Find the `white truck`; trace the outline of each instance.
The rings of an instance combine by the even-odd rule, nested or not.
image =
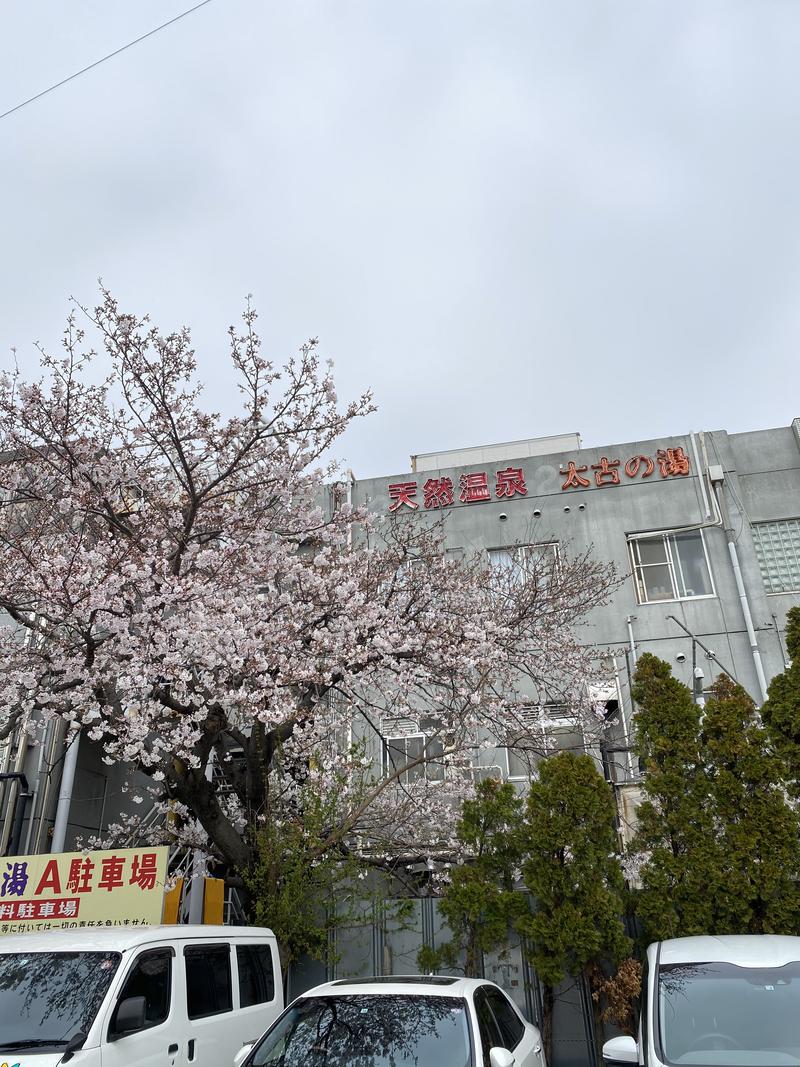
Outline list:
[[[54,1067],[71,1062],[76,1067],[229,1067],[242,1047],[256,1040],[284,1009],[277,941],[270,930],[262,928],[180,925],[67,929],[0,937],[0,1063],[13,1067]]]
[[[645,1067],[800,1067],[800,937],[768,935],[693,936],[656,943],[649,946],[643,975],[638,1040],[625,1035],[604,1043],[603,1058],[608,1067],[639,1064]]]

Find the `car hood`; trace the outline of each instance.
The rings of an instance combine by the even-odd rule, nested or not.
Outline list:
[[[28,1049],[21,1049],[17,1051],[0,1051],[0,1067],[57,1067],[63,1057],[63,1052],[40,1052]]]

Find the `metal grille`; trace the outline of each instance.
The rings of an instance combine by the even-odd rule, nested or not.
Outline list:
[[[767,593],[800,592],[800,519],[788,519],[778,521],[753,524],[752,529],[756,553]]]

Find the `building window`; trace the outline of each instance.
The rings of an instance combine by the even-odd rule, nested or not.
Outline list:
[[[529,780],[537,775],[537,769],[541,760],[562,751],[570,751],[576,754],[585,754],[587,750],[586,741],[579,727],[546,729],[543,725],[538,736],[527,733],[511,738],[507,748],[508,778]]]
[[[629,537],[629,546],[638,602],[646,603],[714,596],[714,591],[702,530],[671,533],[667,532]]]
[[[792,592],[800,592],[800,519],[788,519],[753,524],[752,529],[756,554],[767,594],[772,594]]]
[[[488,766],[477,765],[473,765],[466,769],[466,774],[473,780],[476,785],[488,779],[491,779],[500,782],[504,781],[504,772],[502,767],[496,763]]]
[[[386,737],[384,744],[384,771],[387,776],[401,772],[397,779],[405,785],[424,778],[430,781],[442,781],[444,777],[443,753],[444,747],[441,739],[435,738],[428,740],[423,732],[395,737]],[[425,754],[425,762],[416,762]]]
[[[519,716],[522,726],[507,736],[506,745],[509,778],[528,780],[536,776],[538,766],[542,759],[562,751],[571,751],[579,754],[587,751],[586,741],[580,725],[575,719],[574,711],[559,703],[520,709]]]
[[[512,578],[520,583],[539,574],[548,574],[557,564],[559,556],[559,542],[547,542],[545,543],[513,546],[488,550],[489,563],[492,570],[511,574]]]

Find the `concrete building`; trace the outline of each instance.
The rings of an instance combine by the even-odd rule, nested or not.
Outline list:
[[[800,419],[788,426],[739,434],[721,430],[583,449],[577,434],[411,456],[410,469],[378,478],[351,481],[348,490],[354,504],[417,522],[443,521],[448,554],[486,554],[487,561],[525,567],[531,553],[579,553],[591,545],[595,558],[612,563],[624,578],[609,605],[593,610],[580,633],[605,665],[605,684],[586,698],[618,704],[604,749],[553,715],[545,723],[558,747],[587,747],[617,787],[622,833],[631,826],[639,773],[626,749],[631,725],[630,674],[637,656],[647,650],[670,662],[676,676],[694,689],[698,700],[722,670],[737,679],[760,705],[770,678],[785,668],[784,626],[787,609],[800,603]],[[413,971],[420,942],[435,943],[442,930],[434,899],[415,900],[413,918],[397,926],[380,906],[350,931],[339,931],[339,976]],[[67,849],[80,837],[101,833],[134,805],[124,785],[131,772],[104,766],[96,746],[81,743],[70,809],[61,811]],[[3,767],[24,769],[34,793],[22,831],[23,851],[47,851],[57,808],[61,734],[56,729],[30,748],[24,738],[0,751]],[[577,988],[560,1002],[565,1018],[558,1024],[557,1066],[583,1061],[590,1036],[586,992]],[[530,1014],[536,1016],[535,982],[519,945],[507,958],[485,961],[486,976],[503,984]],[[499,742],[475,758],[486,773],[516,780],[523,789],[533,767],[516,746],[503,745]],[[383,761],[388,746],[397,758],[419,744],[425,723],[406,723],[395,731],[384,722],[384,737],[371,739],[373,759]],[[327,977],[315,965],[294,972],[294,991]],[[5,847],[8,842],[13,789],[6,787],[2,817]]]
[[[630,664],[641,651],[649,651],[670,662],[677,677],[691,687],[707,688],[722,669],[740,682],[760,705],[769,679],[785,667],[783,628],[787,609],[800,601],[800,419],[788,427],[738,434],[717,431],[583,449],[578,434],[411,457],[411,471],[352,483],[353,501],[374,511],[413,514],[419,522],[443,519],[448,553],[486,553],[488,561],[523,562],[530,549],[579,552],[590,546],[597,559],[611,562],[626,579],[608,606],[594,610],[581,631],[585,641],[616,660],[619,685],[629,709],[624,650]]]
[[[376,513],[403,515],[409,521],[443,521],[446,551],[455,555],[485,554],[488,562],[524,567],[531,552],[581,553],[590,546],[596,559],[612,563],[624,580],[608,605],[593,610],[580,632],[605,666],[607,684],[586,698],[619,704],[603,744],[553,715],[545,720],[555,746],[589,751],[616,787],[622,836],[630,833],[639,791],[639,772],[627,750],[631,725],[630,676],[638,655],[647,650],[667,661],[699,701],[721,671],[736,679],[760,706],[770,679],[786,667],[784,628],[787,609],[800,603],[800,419],[789,426],[739,434],[716,431],[582,449],[579,434],[411,456],[410,470],[351,483],[352,502]],[[441,928],[434,899],[417,900],[413,921],[398,930],[376,911],[363,926],[340,934],[338,974],[398,973],[412,966],[420,942],[436,943]],[[556,1004],[554,1059],[559,1066],[587,1062],[592,1041],[588,990],[567,982]],[[535,978],[519,945],[502,958],[485,960],[485,974],[505,987],[532,1017],[538,1016]],[[515,781],[523,789],[533,767],[518,748],[498,745],[475,757],[486,772]],[[409,723],[393,737],[391,723],[383,723],[384,743],[398,759],[424,740],[424,723]],[[321,977],[320,972],[297,975],[298,987]]]

